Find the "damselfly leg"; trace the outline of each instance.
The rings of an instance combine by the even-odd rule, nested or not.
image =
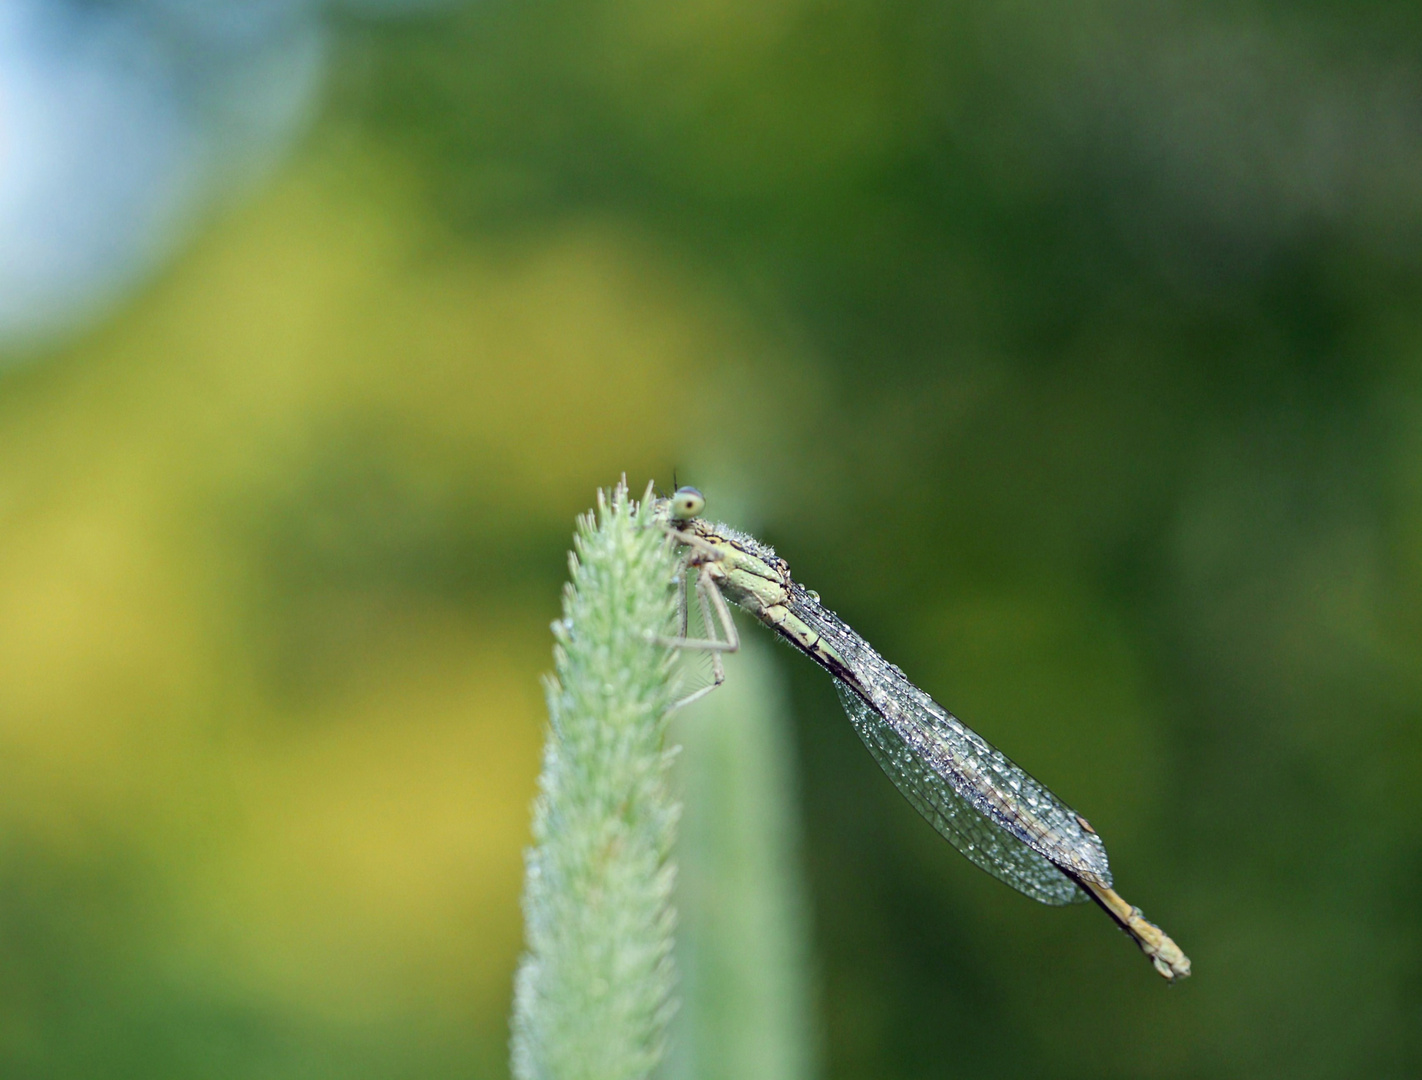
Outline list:
[[[715,579],[713,565],[721,560],[721,553],[698,539],[670,528],[668,534],[687,547],[687,554],[680,565],[677,576],[679,637],[655,637],[656,644],[709,653],[712,665],[712,682],[673,702],[672,709],[678,709],[707,695],[725,683],[725,672],[721,654],[736,652],[740,646],[739,635],[727,603]],[[694,569],[696,575],[695,590],[706,637],[696,638],[689,636],[689,601],[687,577]],[[713,613],[725,638],[717,639]]]

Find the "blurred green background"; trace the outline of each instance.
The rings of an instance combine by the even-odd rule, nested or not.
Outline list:
[[[328,14],[323,94],[284,162],[201,219],[176,257],[104,318],[22,351],[0,375],[0,1074],[12,1078],[503,1077],[519,888],[543,719],[541,691],[573,517],[620,474],[727,493],[807,584],[930,692],[1085,813],[1108,841],[1119,888],[1186,948],[1197,974],[1169,991],[1099,911],[1036,906],[968,865],[904,804],[857,741],[821,671],[780,649],[795,714],[823,1069],[828,1077],[1402,1077],[1422,1072],[1422,6],[1387,3],[879,3],[866,0],[487,0],[384,19],[348,8]]]

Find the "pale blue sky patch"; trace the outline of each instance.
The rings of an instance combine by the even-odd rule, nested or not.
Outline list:
[[[322,15],[327,6],[315,0],[144,0],[98,5],[65,0],[6,0],[0,7],[0,342],[12,356],[62,339],[95,322],[164,263],[214,200],[239,192],[269,174],[310,124],[319,99],[327,51]],[[429,5],[386,3],[385,10]]]

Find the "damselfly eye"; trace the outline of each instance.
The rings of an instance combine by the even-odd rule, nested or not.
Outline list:
[[[694,487],[685,486],[678,489],[671,498],[671,507],[673,517],[678,520],[684,520],[696,517],[705,507],[705,497]]]

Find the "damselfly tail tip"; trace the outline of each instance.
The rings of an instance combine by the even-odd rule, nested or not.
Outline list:
[[[1128,903],[1108,886],[1082,878],[1077,881],[1086,888],[1093,898],[1133,939],[1163,977],[1173,983],[1190,976],[1192,963],[1175,942],[1157,926],[1146,919],[1140,909]]]
[[[1142,950],[1150,959],[1156,970],[1168,981],[1173,982],[1186,978],[1191,974],[1191,962],[1175,942],[1157,926],[1145,919],[1138,908],[1133,908],[1127,928]]]

